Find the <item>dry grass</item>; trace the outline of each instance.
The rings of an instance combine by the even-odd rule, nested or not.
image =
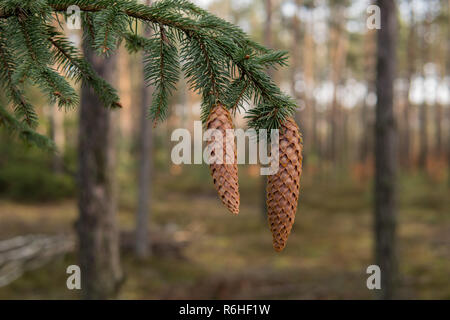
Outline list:
[[[158,177],[152,212],[152,228],[169,228],[189,237],[191,242],[185,253],[185,260],[166,257],[153,257],[145,261],[137,261],[130,252],[123,255],[123,264],[127,277],[119,297],[125,299],[229,298],[258,299],[364,299],[373,297],[373,293],[366,288],[366,267],[372,263],[372,220],[370,206],[370,187],[347,182],[305,177],[303,185],[298,216],[286,249],[280,254],[272,249],[270,232],[260,212],[260,187],[257,180],[249,178],[244,171],[241,178],[242,206],[238,217],[229,214],[216,197],[208,176],[182,172],[177,178]],[[429,184],[419,177],[406,177],[399,187],[400,200],[399,217],[399,241],[398,252],[400,271],[399,298],[450,299],[450,226],[448,190],[444,185]],[[56,233],[70,231],[76,216],[75,201],[41,205],[24,205],[3,201],[0,205],[1,222],[0,231],[1,238],[27,233]],[[0,290],[0,298],[44,298],[78,298],[77,294],[65,289],[65,267],[75,261],[75,257],[69,255],[27,275]],[[132,206],[122,206],[119,216],[122,229],[132,229],[134,220]]]

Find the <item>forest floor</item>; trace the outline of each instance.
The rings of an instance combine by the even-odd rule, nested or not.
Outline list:
[[[366,268],[373,263],[373,247],[371,199],[371,182],[357,183],[348,178],[307,177],[303,180],[301,198],[297,218],[286,248],[281,254],[272,249],[270,232],[265,218],[261,212],[261,184],[256,178],[241,177],[241,211],[238,217],[229,214],[218,200],[208,176],[181,173],[180,176],[169,178],[161,174],[157,179],[152,205],[151,230],[168,230],[175,236],[188,242],[181,256],[155,252],[154,256],[143,261],[136,259],[130,251],[122,252],[123,266],[126,279],[118,297],[123,299],[371,299],[375,293],[366,288]],[[450,299],[450,196],[445,182],[437,183],[419,175],[401,177],[399,185],[398,244],[398,262],[400,276],[397,297],[407,299]],[[32,233],[58,234],[72,232],[77,213],[76,202],[71,200],[54,203],[24,204],[0,199],[0,239]],[[66,289],[66,267],[77,262],[74,254],[67,254],[36,270],[25,273],[21,278],[0,289],[0,299],[66,299],[79,298],[78,292]],[[133,230],[134,212],[130,195],[122,193],[119,214],[120,229]]]

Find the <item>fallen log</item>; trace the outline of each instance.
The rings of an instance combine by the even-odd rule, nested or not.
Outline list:
[[[75,251],[76,245],[76,238],[74,234],[52,235],[34,234],[15,237],[0,241],[0,287],[5,286],[22,276],[25,272],[37,269],[59,256]],[[174,232],[153,232],[149,240],[153,255],[160,257],[170,257],[178,259],[186,259],[182,251],[190,242],[190,236],[186,232],[180,231]],[[124,232],[120,233],[120,239],[121,251],[125,252],[129,252],[133,251],[134,245],[134,232]]]
[[[33,270],[40,267],[45,264],[53,258],[60,255],[74,250],[75,244],[74,236],[69,235],[26,235],[0,241],[0,287],[5,286],[21,276],[25,271]]]

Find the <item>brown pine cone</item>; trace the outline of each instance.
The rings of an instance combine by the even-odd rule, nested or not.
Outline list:
[[[268,219],[273,238],[273,246],[276,251],[282,251],[284,248],[293,225],[297,208],[300,184],[300,178],[302,170],[302,137],[296,124],[292,118],[288,118],[282,125],[279,132],[279,169],[277,173],[268,176],[267,185],[267,200]]]
[[[207,120],[206,127],[208,129],[216,129],[222,131],[223,141],[223,164],[210,164],[210,169],[215,187],[223,203],[232,213],[237,215],[239,212],[240,197],[238,185],[238,179],[237,158],[236,147],[234,139],[234,135],[229,135],[227,140],[226,131],[228,129],[233,129],[233,125],[230,113],[225,107],[218,103],[212,110]],[[214,141],[209,141],[208,146],[214,143]],[[212,149],[210,156],[214,155]]]

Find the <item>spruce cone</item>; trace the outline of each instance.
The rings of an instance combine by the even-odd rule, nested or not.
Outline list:
[[[302,138],[298,128],[295,122],[292,118],[288,118],[280,128],[279,137],[279,169],[277,173],[268,176],[267,185],[267,200],[268,219],[273,237],[273,246],[276,251],[282,251],[284,248],[293,225],[297,208],[300,184],[300,179],[302,168]]]
[[[206,125],[207,129],[216,129],[222,131],[223,141],[223,164],[210,164],[210,169],[215,187],[223,203],[232,213],[237,215],[239,212],[240,196],[238,186],[238,179],[237,158],[236,147],[234,139],[234,134],[227,138],[226,133],[226,129],[233,129],[232,119],[228,110],[220,104],[217,104],[213,109],[208,117]],[[214,141],[209,141],[208,146],[214,143]],[[214,155],[212,150],[210,156]]]

